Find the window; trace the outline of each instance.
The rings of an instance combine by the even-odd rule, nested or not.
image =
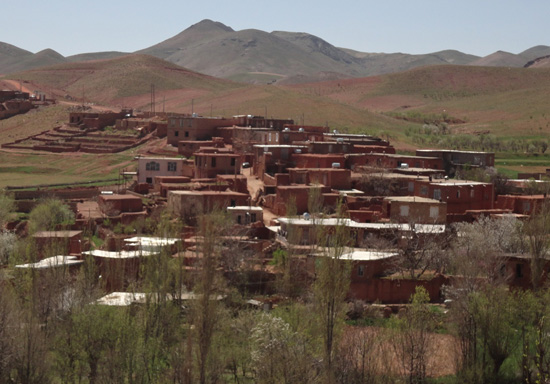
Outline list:
[[[151,162],[146,163],[146,170],[149,171],[159,171],[160,169],[160,164],[156,162],[153,161]]]
[[[147,177],[146,179],[146,183],[151,184],[152,184],[152,178],[151,177]]]
[[[251,216],[251,222],[256,222],[256,213],[252,213]]]
[[[235,166],[235,162],[236,164],[235,159],[233,156],[231,159],[231,166]]]
[[[211,161],[211,165],[212,167],[216,167],[216,158],[214,157],[212,157]]]
[[[364,276],[364,274],[365,266],[363,265],[359,265],[358,268],[357,272],[358,276]]]
[[[426,196],[428,193],[428,187],[426,186],[421,186],[420,190],[420,194]]]
[[[168,162],[167,165],[167,170],[170,172],[175,172],[177,169],[177,163],[175,162]]]
[[[182,119],[180,119],[180,127],[183,127],[184,123],[184,120]]]
[[[408,191],[410,192],[414,192],[414,182],[408,182]]]
[[[179,135],[179,131],[175,131],[174,134],[177,138]]]
[[[439,189],[434,189],[433,198],[433,199],[437,200],[441,200],[441,190]]]
[[[241,224],[242,220],[241,215],[238,215],[237,218],[237,223],[240,224]]]
[[[439,215],[439,207],[437,206],[434,206],[430,207],[430,218],[435,219],[437,219]]]
[[[523,268],[522,264],[518,264],[520,263],[516,264],[516,278],[522,278],[523,276]]]
[[[456,197],[459,198],[460,198],[460,190],[457,190]]]
[[[185,131],[185,134],[184,135],[186,138],[189,137],[189,131]]]
[[[409,215],[409,206],[407,205],[403,205],[401,206],[400,207],[400,215],[406,217]]]
[[[233,199],[231,199],[230,203],[231,207],[235,207],[236,205],[236,201]]]
[[[530,212],[530,201],[529,203],[528,201],[523,203],[523,207],[524,213],[526,213]]]
[[[475,190],[472,188],[470,191],[470,197],[473,198],[475,197]]]

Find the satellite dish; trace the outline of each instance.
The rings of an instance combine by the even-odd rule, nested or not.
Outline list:
[[[304,212],[306,213],[303,213],[303,219],[306,220],[310,220],[310,214],[308,212]]]

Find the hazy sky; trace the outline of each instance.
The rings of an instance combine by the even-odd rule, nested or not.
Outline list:
[[[156,0],[145,1],[127,0],[59,0],[41,1],[3,1],[0,8],[0,40],[35,53],[49,47],[66,56],[80,53],[112,50],[130,52],[145,48],[169,38],[203,19],[218,21],[236,30],[253,28],[269,32],[276,30],[311,33],[336,46],[367,52],[429,53],[445,49],[454,49],[467,53],[484,56],[499,50],[517,53],[536,45],[550,45],[550,0],[544,0],[361,0],[277,0],[273,1],[257,0],[212,1]]]

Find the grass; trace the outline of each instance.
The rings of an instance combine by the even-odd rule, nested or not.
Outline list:
[[[121,153],[97,156],[92,154],[82,154],[78,153],[67,155],[35,153],[27,154],[0,152],[0,187],[34,185],[90,182],[117,178],[121,169],[135,166],[132,162],[136,149],[132,149]],[[94,185],[104,185],[106,182],[99,182]]]

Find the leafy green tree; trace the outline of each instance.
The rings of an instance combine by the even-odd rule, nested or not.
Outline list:
[[[34,207],[29,216],[30,232],[33,233],[40,231],[50,231],[55,230],[59,226],[67,226],[74,223],[75,219],[75,216],[68,206],[60,200],[54,199],[48,199]]]
[[[15,203],[12,197],[0,191],[0,232],[4,226],[9,220],[16,208]]]

